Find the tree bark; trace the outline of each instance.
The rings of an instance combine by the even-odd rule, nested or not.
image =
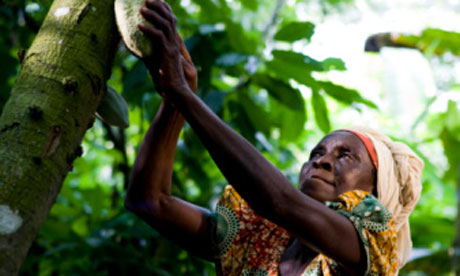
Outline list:
[[[44,22],[32,45],[22,60],[22,66],[11,94],[0,118],[0,275],[16,275],[23,260],[40,227],[54,202],[67,173],[72,167],[73,160],[83,152],[80,146],[83,136],[94,120],[94,114],[106,89],[106,81],[110,74],[111,63],[118,39],[118,35],[113,14],[113,0],[55,0],[52,5]]]

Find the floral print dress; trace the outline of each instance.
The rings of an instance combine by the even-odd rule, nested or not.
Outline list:
[[[228,185],[219,201],[214,215],[216,223],[216,230],[214,234],[215,254],[221,265],[218,269],[223,275],[266,276],[279,276],[279,264],[282,255],[291,237],[287,231],[266,219],[257,215],[232,186]],[[367,269],[364,275],[397,275],[398,262],[395,248],[396,240],[396,235],[389,210],[372,195],[363,191],[355,190],[341,194],[336,202],[324,202],[328,207],[347,217],[355,226],[366,252],[367,260]],[[350,275],[339,263],[322,254],[318,254],[306,268],[301,275],[321,275],[325,276],[332,275]]]

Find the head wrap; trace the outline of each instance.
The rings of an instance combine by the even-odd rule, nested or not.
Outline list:
[[[377,155],[378,162],[377,179],[377,192],[378,200],[384,204],[389,209],[392,214],[397,235],[396,243],[399,263],[399,269],[406,263],[411,253],[412,245],[408,218],[415,206],[420,196],[422,187],[421,182],[422,171],[425,163],[404,143],[392,141],[389,137],[375,130],[365,127],[351,127],[338,131],[349,131],[353,133],[358,133],[367,137],[371,140]],[[366,147],[369,152],[369,146]],[[360,139],[364,142],[360,136]]]
[[[368,152],[374,167],[377,171],[378,167],[378,163],[377,154],[374,146],[372,142],[368,137],[363,134],[359,133],[361,132],[354,131],[350,129],[343,129],[337,131],[345,131],[350,132],[354,134],[361,140],[365,147],[367,151]]]

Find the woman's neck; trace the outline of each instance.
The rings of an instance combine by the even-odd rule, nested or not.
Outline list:
[[[306,268],[311,262],[318,254],[318,253],[314,251],[297,240],[293,238],[289,243],[284,252],[281,259],[279,266],[279,272],[280,276],[297,276],[302,274]]]

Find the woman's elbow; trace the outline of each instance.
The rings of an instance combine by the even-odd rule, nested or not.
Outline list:
[[[146,201],[142,200],[133,200],[126,198],[124,201],[124,208],[130,212],[137,214],[144,213],[147,211],[146,204],[147,206]]]
[[[138,197],[135,199],[131,198],[128,194],[124,201],[124,205],[127,210],[141,217],[147,217],[151,219],[162,218],[167,208],[164,202],[169,200],[163,195],[156,198],[150,198],[146,196]]]
[[[140,172],[136,172],[136,170],[133,170],[130,179],[127,190],[126,196],[124,202],[124,206],[127,210],[131,212],[136,213],[146,208],[145,206],[149,199],[147,195],[145,186],[147,182],[144,173]]]
[[[129,211],[136,214],[140,213],[144,213],[148,211],[152,212],[153,210],[153,206],[155,205],[152,200],[149,200],[146,194],[142,192],[134,190],[131,182],[129,187],[128,185],[128,189],[124,202],[124,207]]]
[[[132,201],[127,198],[124,201],[124,205],[125,209],[133,213],[137,213],[135,212],[137,211],[139,207],[136,203]]]

